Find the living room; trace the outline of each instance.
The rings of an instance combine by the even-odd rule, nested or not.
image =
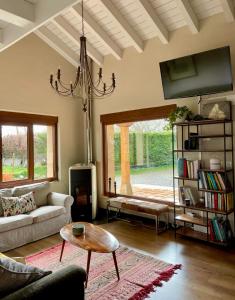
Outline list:
[[[232,71],[234,75],[235,40],[235,22],[234,1],[224,0],[153,0],[149,1],[137,0],[84,0],[84,23],[88,55],[93,60],[91,68],[95,83],[101,67],[104,81],[114,86],[111,73],[115,73],[115,89],[109,96],[91,100],[91,119],[87,120],[87,105],[81,97],[64,97],[58,94],[55,84],[60,68],[62,81],[68,83],[68,93],[76,93],[70,86],[70,80],[74,80],[79,62],[82,12],[82,2],[69,0],[31,1],[0,1],[0,26],[3,32],[0,45],[1,85],[0,117],[1,135],[0,198],[15,198],[31,192],[28,202],[35,198],[37,210],[14,216],[0,216],[0,250],[6,257],[0,257],[0,296],[4,299],[38,299],[54,297],[61,299],[77,291],[79,299],[147,299],[203,299],[234,299],[235,263],[233,237],[221,243],[211,239],[209,224],[214,217],[221,214],[213,208],[189,210],[188,218],[197,225],[205,228],[201,232],[205,239],[186,237],[176,234],[179,225],[187,229],[193,225],[185,219],[177,220],[178,208],[174,204],[182,185],[190,186],[186,177],[184,182],[172,177],[172,172],[178,172],[178,158],[187,158],[186,145],[180,146],[187,139],[179,136],[177,152],[183,149],[184,155],[172,158],[171,129],[165,130],[165,121],[177,107],[186,107],[194,117],[200,115],[204,105],[226,103],[231,116],[211,118],[210,130],[199,134],[208,138],[200,143],[200,148],[190,148],[189,159],[205,161],[204,170],[198,172],[211,173],[210,159],[216,159],[220,170],[232,169],[229,180],[233,187],[233,151],[232,114],[234,115],[234,90],[174,98],[166,100],[159,63],[229,46]],[[152,159],[146,159],[154,138],[146,140],[153,132],[169,136],[170,145],[163,158],[170,161],[166,168]],[[90,198],[92,209],[84,210],[84,195],[71,188],[72,174],[85,169],[95,171],[85,182],[93,180],[89,188],[92,194]],[[19,149],[22,144],[25,157],[20,160],[14,152],[4,158],[7,148],[6,137],[15,135],[14,130],[22,137],[20,127],[27,128],[24,138],[15,144]],[[16,269],[3,280],[7,256],[19,260],[24,279],[21,287],[15,277]],[[92,248],[99,238],[111,243],[90,251],[84,243],[86,234],[92,238]],[[202,146],[209,144],[208,137],[215,134],[212,153],[197,155]],[[230,235],[234,235],[234,208],[221,215],[228,220],[231,228]],[[35,144],[37,134],[41,134],[41,129],[47,135],[41,151]],[[23,223],[31,213],[34,221],[20,225],[7,225],[10,218]],[[29,271],[41,273],[38,278],[28,279]],[[25,168],[17,178],[17,165]],[[191,120],[182,123],[186,133]],[[54,89],[50,86],[50,74],[54,74],[53,81]],[[39,161],[44,173],[37,173]],[[85,229],[85,233],[76,236],[76,232]],[[198,121],[200,126],[206,122],[206,118]],[[11,191],[9,195],[2,193],[6,189]],[[87,163],[92,163],[92,168],[86,168]],[[11,271],[14,263],[8,261]],[[11,279],[13,285],[6,291]],[[14,127],[5,134],[4,129]],[[35,15],[29,20],[32,9]],[[193,135],[197,131],[192,124]],[[110,218],[107,223],[107,207]],[[194,188],[199,188],[195,179]],[[176,124],[179,133],[182,128]],[[142,136],[137,131],[141,127]],[[133,139],[135,147],[131,148]],[[215,180],[220,179],[216,173]]]

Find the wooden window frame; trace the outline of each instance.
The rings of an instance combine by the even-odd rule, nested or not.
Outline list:
[[[161,119],[168,117],[170,113],[176,109],[176,104],[172,104],[170,105],[162,106],[158,107],[144,108],[145,109],[132,110],[121,112],[106,114],[100,116],[100,121],[102,125],[102,156],[103,164],[102,162],[103,170],[103,190],[104,196],[114,196],[114,193],[109,194],[108,187],[108,172],[107,145],[106,126],[109,125],[124,123],[132,122],[145,121]],[[131,196],[119,194],[117,195],[120,196],[145,200],[145,198],[143,197],[133,195]],[[155,198],[151,200],[157,202]],[[162,203],[166,203],[163,200]],[[160,202],[162,201],[157,201]]]
[[[14,112],[0,111],[0,188],[5,188],[28,184],[33,183],[47,181],[54,181],[58,180],[58,138],[57,136],[58,132],[57,128],[58,124],[58,117],[54,116],[31,114]],[[5,126],[3,125],[22,126],[27,127],[27,135],[28,167],[28,177],[27,179],[2,182],[2,133],[1,126]],[[34,179],[34,146],[33,125],[39,125],[52,126],[53,130],[53,175],[54,176],[40,179]]]

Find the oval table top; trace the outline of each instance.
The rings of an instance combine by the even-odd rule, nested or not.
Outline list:
[[[60,230],[60,234],[63,239],[68,242],[83,249],[90,251],[102,253],[108,253],[116,251],[119,247],[119,243],[118,241],[112,234],[105,230],[93,224],[85,222],[78,222],[74,223],[71,223],[67,225],[66,225]],[[75,224],[83,224],[85,227],[85,233],[79,236],[74,236],[72,232],[72,226]]]

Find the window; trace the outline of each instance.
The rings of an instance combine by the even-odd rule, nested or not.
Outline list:
[[[159,200],[162,201],[173,201],[173,193],[172,136],[171,130],[166,129],[167,123],[165,119],[176,106],[170,105],[162,107],[105,115],[101,116],[101,121],[103,125],[104,147],[103,146],[104,158],[104,190],[106,195],[109,191],[114,192],[114,181],[116,184],[116,191],[118,195],[129,196],[134,198]]]
[[[6,112],[0,111],[0,118],[0,187],[10,187],[16,185],[25,184],[37,181],[50,180],[50,181],[58,179],[57,160],[57,127],[58,119],[57,117],[37,115],[18,113]]]

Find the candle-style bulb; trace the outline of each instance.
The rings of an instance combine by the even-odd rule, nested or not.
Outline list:
[[[57,79],[60,80],[61,75],[61,71],[59,67],[57,73]]]
[[[51,74],[50,77],[50,83],[52,86],[53,82],[53,74]]]
[[[102,77],[102,68],[99,68],[99,73],[98,73],[100,80]]]

